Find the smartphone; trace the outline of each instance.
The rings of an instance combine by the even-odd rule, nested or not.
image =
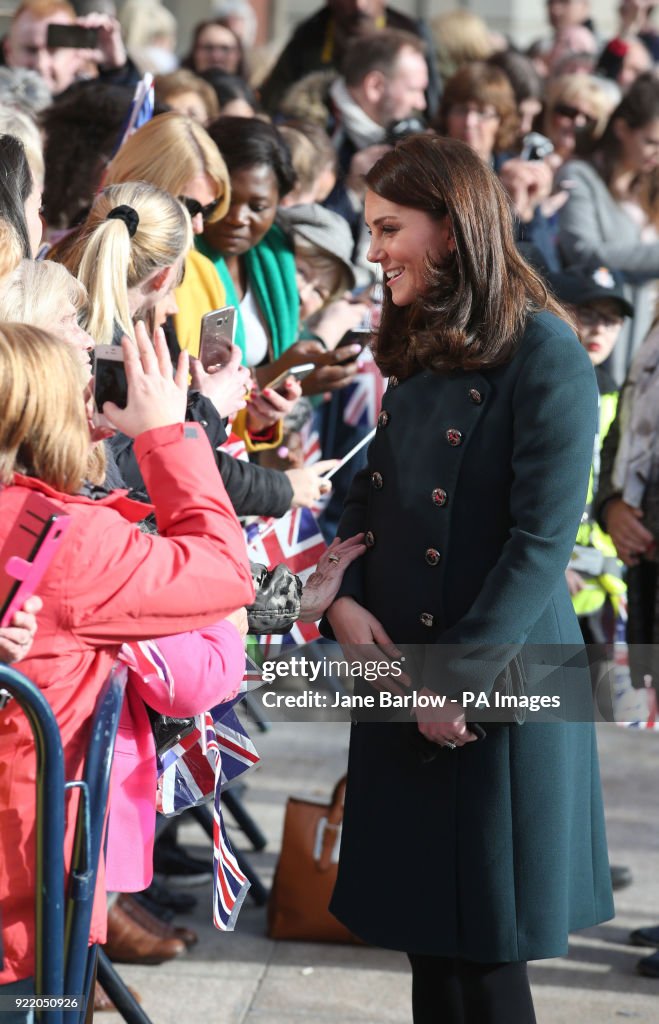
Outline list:
[[[306,363],[293,366],[278,375],[264,387],[277,391],[278,394],[283,394],[283,383],[290,377],[300,381],[304,379],[316,369],[315,363]]]
[[[542,160],[554,152],[554,146],[550,139],[538,132],[530,132],[522,139],[522,148],[520,154],[520,159],[528,161],[533,161]]]
[[[0,552],[0,624],[2,628],[8,626],[15,611],[20,610],[26,599],[35,592],[53,557],[70,523],[70,517],[51,501],[36,491],[28,495],[10,532]]]
[[[369,327],[357,328],[346,331],[346,332],[336,346],[335,351],[348,345],[359,344],[362,350],[365,348],[373,332]],[[351,358],[341,360],[342,365],[346,365],[356,361],[359,357],[359,353],[355,353]]]
[[[227,306],[208,313],[202,317],[201,323],[199,357],[205,371],[214,366],[223,366],[228,360],[234,341],[236,326],[236,309],[232,306]]]
[[[103,406],[105,402],[111,401],[121,408],[126,408],[128,397],[128,389],[124,363],[124,354],[121,346],[109,345],[98,345],[94,351],[94,398],[97,412],[95,417],[98,425],[111,425],[103,415]]]
[[[64,24],[50,23],[47,27],[47,33],[46,44],[48,48],[97,49],[99,28],[89,28],[74,24]]]

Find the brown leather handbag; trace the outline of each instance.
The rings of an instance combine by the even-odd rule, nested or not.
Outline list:
[[[329,805],[289,797],[286,810],[280,855],[270,896],[268,911],[268,934],[270,938],[303,941],[348,943],[359,942],[329,911],[328,907],[336,878],[341,831],[346,780],[345,775],[337,782]]]

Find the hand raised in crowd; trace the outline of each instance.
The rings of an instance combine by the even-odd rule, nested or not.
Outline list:
[[[367,550],[363,540],[365,534],[361,533],[348,538],[345,542],[336,537],[320,558],[315,571],[305,582],[301,599],[300,620],[304,622],[316,622],[335,599],[346,569],[354,561]]]
[[[108,14],[96,13],[91,13],[76,19],[76,24],[83,27],[98,30],[98,46],[94,49],[80,51],[83,58],[93,62],[103,69],[110,69],[123,67],[127,60],[127,52],[124,44],[118,19]]]
[[[269,428],[291,413],[296,402],[302,396],[302,390],[299,382],[292,377],[286,380],[282,386],[283,395],[271,388],[266,387],[260,392],[253,392],[248,405],[247,418],[248,429],[254,433],[258,433]]]
[[[549,165],[542,160],[525,160],[514,158],[505,162],[500,169],[499,176],[511,199],[518,217],[524,223],[528,223],[533,217],[536,208],[550,196],[553,188],[553,173]]]
[[[346,295],[329,304],[313,321],[313,332],[321,338],[328,350],[335,350],[338,343],[347,332],[355,329],[365,322],[369,314],[370,308],[368,303],[353,300],[349,292]]]
[[[43,606],[42,599],[35,595],[26,598],[21,610],[14,613],[9,626],[4,628],[0,629],[0,662],[7,663],[14,663],[20,661],[28,655],[37,629],[37,616]]]
[[[633,566],[639,563],[641,555],[647,552],[654,544],[653,534],[642,525],[643,511],[629,505],[621,498],[612,498],[605,506],[603,514],[606,529],[614,543],[619,558],[628,566]]]
[[[242,354],[240,347],[234,344],[230,349],[229,358],[224,364],[212,367],[206,370],[198,359],[192,358],[190,364],[192,386],[211,401],[222,418],[231,417],[247,406],[247,399],[252,390],[253,382],[249,369],[241,364]]]
[[[293,489],[291,508],[306,507],[311,507],[321,496],[330,492],[332,488],[331,481],[322,479],[322,475],[339,464],[339,460],[335,459],[321,460],[309,466],[291,469],[285,471]]]
[[[284,353],[289,361],[294,358],[296,362],[312,362],[316,364],[317,369],[302,381],[302,391],[305,396],[320,394],[325,392],[339,389],[350,383],[359,370],[356,359],[362,348],[356,344],[347,346],[328,352],[319,341],[308,340],[297,343]]]
[[[189,362],[187,352],[181,352],[175,375],[172,366],[164,334],[161,329],[156,330],[153,345],[144,324],[140,321],[135,328],[137,347],[126,336],[121,340],[128,388],[128,401],[125,410],[110,402],[105,402],[101,411],[115,428],[132,438],[151,429],[185,421],[187,401]]]

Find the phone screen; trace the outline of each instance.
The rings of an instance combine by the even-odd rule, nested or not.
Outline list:
[[[104,403],[109,401],[114,402],[119,408],[125,408],[128,400],[128,390],[125,369],[123,360],[113,360],[96,357],[94,373],[95,379],[94,393],[96,406],[98,413],[102,413]]]
[[[348,330],[338,343],[336,347],[337,350],[344,347],[354,344],[359,344],[362,349],[366,346],[373,333],[369,328]],[[349,358],[341,360],[344,365],[356,361],[358,357],[358,353]]]
[[[85,27],[73,24],[62,24],[50,23],[47,28],[47,48],[56,48],[95,49],[98,45],[98,29]]]

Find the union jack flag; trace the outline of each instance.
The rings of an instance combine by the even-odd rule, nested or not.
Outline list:
[[[378,368],[369,349],[364,349],[360,359],[360,369],[354,381],[343,390],[344,411],[343,416],[344,422],[351,426],[358,426],[370,429],[375,428],[387,382]]]
[[[231,431],[226,441],[219,446],[220,449],[233,457],[243,461],[249,461],[246,445],[244,439]]]
[[[240,869],[228,839],[221,812],[221,789],[258,763],[259,757],[235,710],[248,685],[244,681],[240,693],[235,697],[196,717],[194,730],[160,757],[158,788],[155,805],[164,815],[174,815],[213,797],[213,923],[220,930],[232,931],[250,883]],[[147,681],[158,677],[173,694],[174,678],[155,641],[123,645],[119,658]],[[247,664],[253,671],[253,662],[247,658]]]
[[[153,117],[154,107],[154,80],[153,75],[147,72],[136,87],[133,99],[120,133],[118,142],[111,156],[115,156],[126,140]]]

